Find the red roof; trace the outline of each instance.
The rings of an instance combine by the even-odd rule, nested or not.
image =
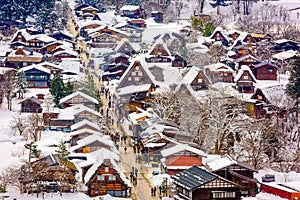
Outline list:
[[[202,164],[202,159],[197,157],[191,156],[183,155],[181,156],[173,157],[169,158],[167,166],[201,166]]]

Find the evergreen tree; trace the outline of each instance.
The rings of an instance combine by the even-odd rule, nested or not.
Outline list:
[[[17,98],[22,99],[24,94],[24,93],[28,92],[27,87],[28,89],[28,84],[26,79],[24,71],[22,71],[18,73],[17,76],[17,92],[19,95],[19,97]]]
[[[66,159],[67,157],[70,153],[66,148],[66,147],[63,141],[61,141],[59,145],[59,149],[57,150],[55,150],[57,156],[63,159]]]
[[[79,90],[82,92],[92,97],[96,98],[97,91],[95,87],[94,81],[91,76],[88,76],[87,80],[84,84],[83,82],[83,87]]]
[[[62,75],[60,73],[56,73],[58,74],[55,74],[51,84],[50,90],[49,90],[50,92],[54,98],[54,102],[57,107],[59,106],[59,103],[60,99],[64,97],[65,96],[64,91],[65,87],[63,82]]]
[[[24,147],[29,150],[28,158],[28,162],[30,165],[31,161],[31,158],[39,158],[41,154],[41,150],[39,150],[38,151],[37,146],[38,145],[34,144],[34,142],[32,142],[25,144]]]
[[[73,93],[74,93],[74,86],[69,80],[66,85],[65,83],[64,92],[65,90],[65,96],[67,96]]]
[[[289,95],[293,98],[297,100],[300,96],[300,60],[299,56],[295,62],[294,61],[293,67],[291,71],[291,74],[289,78],[289,82],[286,87],[286,91],[288,95]]]
[[[298,57],[295,61],[292,68],[290,77],[289,78],[289,82],[286,87],[286,93],[294,99],[296,100],[295,108],[296,110],[296,117],[298,121],[297,125],[298,123],[299,125],[299,107],[300,89],[300,57]],[[298,127],[298,131],[299,133],[299,129]]]

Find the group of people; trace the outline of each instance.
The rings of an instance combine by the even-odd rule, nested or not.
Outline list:
[[[156,196],[156,193],[157,187],[152,187],[151,190],[151,196]],[[159,195],[161,195],[162,191],[162,187],[160,186],[158,187],[159,191]]]
[[[132,168],[130,172],[130,181],[134,184],[132,185],[137,185],[137,181],[138,169],[137,168],[132,166]]]

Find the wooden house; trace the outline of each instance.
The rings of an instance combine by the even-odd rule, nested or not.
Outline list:
[[[82,11],[81,10],[87,7],[89,7],[89,4],[85,3],[80,3],[82,4],[77,4],[74,9],[75,11],[76,16],[79,17],[81,15]]]
[[[40,192],[74,192],[76,187],[75,184],[76,183],[75,174],[78,171],[73,163],[66,159],[60,158],[55,155],[51,154],[47,156],[37,160],[33,162],[29,165],[22,165],[20,175],[21,188],[21,192],[25,192],[30,193],[39,191]],[[31,168],[27,167],[31,165]]]
[[[69,42],[63,41],[55,41],[53,42],[48,44],[43,47],[41,51],[44,54],[52,54],[60,50],[71,49],[73,48],[73,44]],[[57,49],[60,47],[64,46],[63,47],[65,48]]]
[[[72,110],[70,109],[64,109],[52,108],[50,109],[43,109],[43,120],[45,125],[51,130],[59,131],[63,131],[70,132],[70,126],[74,124],[74,117],[72,114]]]
[[[217,63],[213,64],[205,66],[204,67],[205,74],[208,76],[213,83],[220,82],[232,83],[234,78],[233,77],[233,69],[225,64],[221,63]]]
[[[273,37],[269,34],[252,33],[251,34],[251,35],[254,39],[256,43],[262,41],[266,41],[270,42],[272,38]]]
[[[65,50],[55,52],[54,54],[53,52],[53,58],[56,62],[60,62],[62,59],[69,58],[77,58],[78,54],[77,52],[69,49],[65,49]]]
[[[81,16],[83,16],[83,15],[88,13],[93,15],[91,16],[94,16],[99,10],[96,8],[92,6],[88,6],[81,9]]]
[[[192,167],[170,177],[173,179],[173,183],[176,187],[178,191],[179,198],[175,197],[175,199],[180,199],[185,198],[183,199],[200,200],[198,199],[205,200],[209,200],[214,199],[219,200],[223,199],[230,200],[236,200],[240,199],[239,189],[238,185],[215,174],[209,172],[197,166]]]
[[[136,26],[131,25],[127,23],[120,23],[122,24],[118,24],[114,26],[116,28],[129,34],[130,42],[133,42],[138,43],[142,41],[142,37],[144,29],[136,27]]]
[[[42,61],[43,55],[39,53],[30,50],[26,50],[26,49],[22,47],[18,47],[16,50],[12,50],[7,56],[6,61],[6,65],[7,67],[16,68],[20,68],[34,64],[40,63]]]
[[[51,80],[50,79],[51,71],[48,69],[40,65],[29,65],[31,66],[21,68],[19,71],[23,71],[25,75],[26,80],[28,83],[28,87],[33,88],[49,88]]]
[[[257,65],[257,64],[261,63],[261,60],[258,58],[257,58],[249,52],[250,53],[247,53],[240,57],[234,60],[238,65],[238,69],[239,68],[243,65],[246,65],[250,67],[251,66]]]
[[[284,39],[279,39],[281,40],[277,40],[273,42],[273,47],[271,49],[272,51],[277,52],[287,51],[290,50],[299,51],[300,49],[299,43],[295,41]]]
[[[137,53],[136,52],[136,51],[132,45],[127,38],[122,39],[120,42],[119,41],[116,47],[114,48],[115,52],[122,53],[127,55],[130,56]]]
[[[253,115],[258,118],[263,116],[267,114],[270,115],[276,114],[279,117],[283,117],[285,114],[289,112],[287,107],[285,106],[288,105],[291,100],[285,92],[285,86],[281,84],[277,85],[274,85],[266,87],[257,87],[256,90],[250,99],[254,102],[252,106]]]
[[[81,104],[85,106],[90,108],[95,109],[96,107],[99,103],[96,99],[82,92],[78,91],[77,91],[73,93],[61,99],[60,98],[59,104],[63,106],[64,108],[72,106],[77,104]]]
[[[227,33],[228,38],[230,38],[230,40],[234,41],[239,37],[241,32],[237,30],[233,29],[231,31],[230,29]]]
[[[53,63],[48,62],[44,62],[37,64],[45,68],[50,70],[50,74],[54,74],[62,72],[62,70],[63,70],[61,66]]]
[[[77,137],[73,138],[77,140],[73,142],[77,144],[73,146],[70,149],[71,152],[80,153],[86,153],[93,152],[99,149],[104,148],[113,151],[117,151],[113,144],[111,140],[109,140],[105,137],[103,135],[95,134],[94,135],[95,131],[91,131],[85,130],[87,131],[78,131],[76,132],[76,136]],[[77,133],[81,133],[82,134],[77,134]]]
[[[97,122],[100,118],[102,118],[101,114],[93,109],[85,106],[81,104],[76,105],[75,103],[74,106],[68,108],[74,109],[73,110],[74,118],[74,122],[76,123],[85,119]]]
[[[71,131],[77,131],[81,129],[87,129],[95,131],[100,131],[101,129],[98,125],[92,122],[85,119],[86,120],[83,120],[79,122],[74,124],[70,127],[71,129]]]
[[[40,35],[34,35],[29,38],[26,42],[27,45],[25,46],[36,52],[40,52],[41,53],[44,46],[53,42],[57,40],[56,39],[49,36],[42,34],[38,34]]]
[[[207,163],[206,164],[209,171],[234,183],[238,185],[239,185],[240,189],[241,196],[246,196],[244,197],[250,196],[254,197],[257,193],[257,181],[254,177],[254,173],[258,172],[251,166],[245,163],[238,161],[233,160],[233,159],[228,156],[226,156]]]
[[[193,66],[188,72],[185,76],[183,80],[184,82],[185,83],[191,86],[194,91],[202,90],[206,90],[208,89],[208,85],[212,84],[211,80],[209,79],[203,71],[203,70],[198,67],[194,66]]]
[[[98,131],[93,130],[89,129],[83,128],[82,129],[74,131],[73,131],[69,134],[67,134],[71,137],[70,144],[72,146],[74,146],[78,144],[77,141],[81,140],[89,136],[94,134],[98,135],[101,133]],[[72,130],[72,126],[74,126],[73,124],[71,127],[71,131]]]
[[[92,42],[91,46],[95,48],[112,48],[116,46],[117,44],[118,39],[117,36],[105,33],[101,33],[95,32],[89,36]]]
[[[277,75],[278,69],[276,65],[272,63],[268,62],[262,62],[262,63],[255,65],[254,66],[252,71],[255,76],[257,80],[277,80]]]
[[[238,72],[234,79],[234,82],[236,82],[237,88],[239,92],[244,93],[253,93],[254,91],[254,84],[252,84],[256,82],[256,79],[254,75],[249,67],[245,65],[244,64]]]
[[[146,108],[146,104],[144,100],[148,97],[150,93],[154,91],[154,84],[152,80],[152,75],[148,68],[141,65],[141,62],[136,60],[135,62],[130,65],[121,78],[118,87],[116,88],[117,94],[117,99],[116,104],[122,102],[123,107],[119,109],[121,113],[135,112],[136,107],[142,108]]]
[[[60,30],[61,31],[56,31],[48,35],[51,37],[56,39],[57,40],[63,41],[67,41],[71,42],[73,39],[73,35],[68,32]]]
[[[214,31],[210,37],[210,39],[211,39],[215,42],[221,42],[224,46],[228,46],[229,44],[229,40],[225,33],[225,32],[221,27],[217,27]]]
[[[116,64],[115,63],[109,64],[105,67],[104,73],[101,78],[102,78],[103,81],[115,80],[119,80],[125,72],[127,70],[128,66],[129,65],[124,64],[121,62]]]
[[[157,11],[152,11],[151,14],[152,19],[153,18],[156,23],[163,23],[163,12]]]
[[[142,8],[139,6],[130,5],[126,5],[120,8],[120,14],[122,17],[135,18],[145,18],[145,15]]]
[[[161,151],[162,159],[163,157],[162,162],[163,171],[167,172],[170,176],[176,174],[193,166],[202,166],[202,158],[207,156],[206,155],[202,150],[201,150],[186,144],[178,144],[168,148],[167,148]]]
[[[84,37],[88,36],[88,31],[90,31],[94,29],[98,28],[102,26],[106,26],[105,25],[102,21],[96,20],[87,20],[79,24],[80,30],[80,36]]]
[[[134,26],[135,27],[142,28],[146,28],[147,27],[146,22],[144,19],[132,19],[128,21],[128,24]]]
[[[116,64],[121,63],[127,65],[131,64],[130,63],[129,60],[129,56],[127,54],[121,53],[117,53],[110,56],[110,58],[112,58],[111,62]]]
[[[131,186],[130,182],[126,178],[119,166],[113,159],[106,158],[102,160],[100,159],[96,161],[96,163],[92,165],[86,173],[84,177],[84,182],[88,189],[87,194],[91,197],[108,194],[115,197],[128,197]]]
[[[145,58],[146,62],[153,63],[163,63],[172,62],[173,58],[171,55],[171,54],[167,47],[164,43],[163,41],[157,41],[152,47],[149,51]]]
[[[21,112],[30,113],[41,113],[42,111],[41,105],[43,102],[34,97],[31,97],[24,99],[19,102],[19,103],[21,106]]]

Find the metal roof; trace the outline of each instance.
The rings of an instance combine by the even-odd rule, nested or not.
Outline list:
[[[188,190],[191,190],[214,180],[217,176],[197,166],[194,166],[190,168],[174,175],[172,176],[173,182],[174,184],[184,188]]]

